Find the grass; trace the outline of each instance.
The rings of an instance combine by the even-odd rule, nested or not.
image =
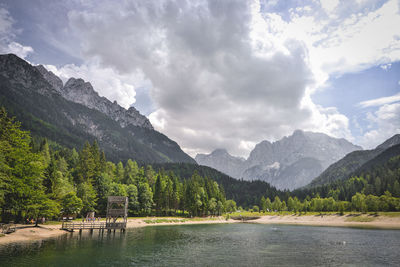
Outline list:
[[[217,217],[207,217],[203,218],[199,217],[195,217],[193,218],[188,218],[185,220],[190,221],[208,221],[219,220],[219,218]]]
[[[400,217],[400,212],[378,212],[378,215],[382,216],[393,217]]]
[[[374,217],[358,216],[360,215],[352,217],[346,219],[345,221],[348,222],[371,222],[375,220],[375,218]]]
[[[148,224],[166,223],[176,223],[185,222],[188,220],[184,219],[170,219],[164,218],[160,218],[158,219],[144,219],[143,221]]]
[[[5,235],[6,234],[0,233],[0,237],[4,237]]]
[[[236,212],[229,214],[231,218],[243,217],[246,218],[261,216],[306,216],[304,215],[311,216],[321,216],[338,215],[338,212],[311,212],[303,213],[299,214],[299,213],[295,214],[292,212],[285,211],[281,212],[268,212],[264,213],[260,212],[252,212],[244,211],[242,212]],[[343,215],[352,216],[346,219],[347,222],[371,222],[375,220],[375,213],[372,213],[367,216],[363,216],[363,214],[358,212],[344,212]],[[379,212],[378,216],[400,217],[400,212]]]

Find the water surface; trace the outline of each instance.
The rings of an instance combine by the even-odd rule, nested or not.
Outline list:
[[[400,266],[400,230],[375,230],[327,227],[276,225],[242,224],[234,224],[155,226],[128,230],[125,234],[117,232],[113,234],[99,234],[96,230],[91,236],[88,232],[81,235],[77,233],[53,239],[30,243],[25,243],[0,246],[0,265],[5,266],[277,266],[319,266],[323,265],[336,266]]]

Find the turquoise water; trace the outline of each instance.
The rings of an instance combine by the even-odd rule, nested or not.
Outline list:
[[[161,226],[148,227],[136,229],[129,229],[126,233],[100,234],[96,231],[91,235],[87,233],[80,235],[76,233],[54,239],[44,241],[0,246],[0,266],[7,266],[274,266],[278,265],[291,266],[400,266],[400,231],[392,230],[375,230],[344,228],[248,224],[233,224]]]

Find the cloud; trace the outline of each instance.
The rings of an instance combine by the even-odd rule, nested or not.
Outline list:
[[[390,62],[389,64],[385,64],[380,66],[383,70],[389,70],[391,68],[392,64]]]
[[[376,65],[389,63],[400,60],[400,29],[393,25],[400,25],[399,1],[391,0],[382,4],[371,1],[363,1],[358,3],[353,1],[344,1],[335,7],[331,15],[327,15],[324,9],[320,10],[314,5],[311,11],[301,8],[290,9],[290,18],[287,22],[275,13],[265,13],[264,17],[268,25],[274,29],[274,35],[277,42],[283,42],[289,38],[293,38],[302,41],[307,48],[311,68],[317,80],[317,87],[323,85],[331,75],[339,75],[350,72],[356,72]],[[328,1],[331,5],[333,2]]]
[[[395,103],[393,104],[386,104],[382,106],[376,111],[373,113],[368,113],[369,126],[370,130],[365,133],[361,138],[360,142],[364,147],[369,148],[373,148],[394,135],[400,133],[400,103]]]
[[[358,106],[362,107],[362,108],[378,106],[382,106],[382,105],[400,101],[400,93],[399,93],[392,96],[384,97],[379,98],[365,101],[359,103]]]
[[[15,21],[7,10],[3,8],[0,8],[0,53],[12,53],[17,55],[22,58],[26,58],[28,54],[33,53],[33,48],[29,46],[25,46],[21,44],[14,41],[17,34],[21,33],[21,30],[14,28]]]
[[[208,152],[218,147],[224,147],[236,155],[246,155],[255,144],[265,139],[276,140],[298,128],[325,132],[334,136],[351,138],[348,128],[348,119],[334,108],[323,108],[314,104],[308,96],[317,83],[315,72],[310,63],[310,52],[303,40],[277,34],[282,29],[268,19],[275,15],[275,22],[279,20],[278,15],[260,13],[260,5],[253,1],[184,1],[132,2],[116,6],[113,2],[103,1],[102,5],[84,10],[71,10],[68,15],[71,29],[81,40],[82,56],[87,60],[97,59],[99,68],[109,68],[115,70],[115,74],[124,76],[137,72],[143,73],[143,77],[151,82],[148,89],[157,109],[149,117],[155,127],[180,144],[191,155],[201,152]]]
[[[12,53],[17,55],[22,58],[26,58],[28,54],[33,53],[33,48],[29,46],[24,46],[16,42],[10,42],[12,43],[8,44],[6,51],[8,53]]]
[[[330,13],[335,10],[339,3],[339,0],[321,0],[320,3],[321,3],[321,7],[324,9],[326,13]]]
[[[335,136],[354,140],[349,128],[349,119],[333,107],[322,107],[312,102],[311,95],[324,86],[330,77],[360,70],[376,65],[387,66],[400,58],[399,29],[392,25],[400,25],[399,5],[397,1],[378,2],[374,1],[308,1],[303,5],[295,0],[292,9],[278,1],[268,1],[261,6],[258,1],[206,1],[122,1],[117,4],[110,0],[102,0],[100,5],[97,1],[75,1],[71,4],[58,4],[54,2],[47,10],[48,17],[61,17],[56,23],[40,20],[41,32],[52,46],[81,59],[83,63],[53,67],[54,71],[64,79],[71,76],[80,77],[91,82],[100,94],[127,107],[135,101],[137,88],[147,88],[156,110],[149,116],[155,127],[176,141],[189,153],[208,152],[218,147],[226,147],[232,154],[245,156],[255,144],[265,139],[276,140],[298,128],[322,132]],[[0,11],[0,17],[5,17],[4,29],[9,29],[13,23],[7,16],[2,16]],[[285,15],[277,9],[283,6],[286,11]],[[382,117],[374,113],[373,117],[378,120]],[[7,30],[10,39],[13,31]],[[379,127],[377,120],[372,127]]]

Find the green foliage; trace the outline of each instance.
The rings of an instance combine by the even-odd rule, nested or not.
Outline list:
[[[61,200],[61,212],[65,215],[74,215],[79,214],[83,207],[83,203],[81,199],[77,197],[76,193],[74,192],[68,192]]]
[[[292,195],[296,196],[300,199],[304,199],[308,196],[314,197],[318,194],[323,197],[333,197],[335,201],[352,201],[352,198],[358,193],[366,195],[381,196],[387,191],[394,197],[400,197],[400,145],[396,145],[389,148],[363,165],[356,171],[355,170],[350,178],[343,180],[339,180],[332,183],[321,186],[296,190],[292,192]],[[392,208],[393,211],[396,206],[383,204],[377,209],[379,210]],[[371,210],[375,209],[373,202],[370,198],[368,203],[372,205]],[[361,207],[357,207],[357,209],[361,209]]]
[[[144,214],[150,214],[153,203],[153,194],[151,189],[148,183],[142,182],[143,183],[139,183],[138,188],[139,201],[140,205],[139,206],[139,210]]]
[[[78,184],[77,191],[77,196],[81,199],[83,203],[83,207],[82,211],[84,215],[88,212],[96,211],[96,200],[97,202],[96,192],[93,187],[93,185],[89,182],[81,182],[83,183]]]
[[[157,219],[148,219],[142,220],[146,223],[149,224],[166,223],[180,223],[189,221],[186,219],[176,219],[164,218],[161,218]]]
[[[30,147],[31,139],[29,133],[20,129],[20,124],[9,118],[4,108],[0,109],[0,156],[0,161],[0,184],[1,188],[0,192],[0,203],[2,203],[2,215],[15,216],[17,220],[21,220],[23,214],[36,217],[47,214],[53,214],[57,209],[56,204],[46,196],[43,184],[44,168],[43,164],[44,160],[42,155],[32,152]]]
[[[1,129],[0,134],[1,163],[0,176],[0,203],[4,204],[2,214],[20,220],[24,217],[56,217],[60,215],[74,215],[78,214],[85,216],[87,212],[95,211],[104,215],[107,203],[107,197],[112,195],[127,196],[129,200],[129,214],[147,215],[152,213],[154,207],[160,212],[167,214],[176,213],[178,209],[186,209],[193,215],[220,215],[224,212],[226,203],[224,191],[220,185],[211,179],[202,177],[196,173],[186,182],[182,182],[173,172],[155,171],[151,166],[139,167],[135,161],[128,160],[125,166],[120,162],[116,165],[106,161],[104,152],[100,150],[97,141],[90,145],[87,141],[82,149],[78,153],[75,149],[70,150],[57,145],[55,151],[46,139],[37,138],[32,142],[28,132],[19,130],[20,124],[9,118],[3,108],[0,114]],[[236,208],[236,202],[228,202],[232,209]]]
[[[371,217],[359,216],[355,216],[353,217],[347,218],[346,221],[349,222],[371,222],[375,220],[375,218]]]
[[[237,210],[236,206],[236,202],[233,200],[227,200],[225,203],[225,211],[228,212],[235,212]]]
[[[125,165],[121,161],[117,165],[106,161],[105,155],[96,142],[86,143],[80,151],[68,149],[42,138],[31,139],[29,133],[21,130],[19,123],[8,117],[3,108],[0,114],[0,199],[2,220],[10,220],[20,221],[26,218],[57,217],[63,214],[85,216],[87,212],[92,211],[105,215],[108,196],[116,195],[129,197],[129,215],[147,215],[154,214],[173,215],[179,212],[193,216],[220,215],[224,212],[237,212],[237,201],[257,214],[260,209],[264,212],[276,211],[280,213],[317,212],[338,212],[342,214],[347,211],[373,212],[382,211],[400,211],[399,186],[400,156],[393,156],[377,167],[370,168],[348,180],[321,187],[290,192],[281,192],[261,181],[249,182],[235,180],[210,168],[188,164],[138,165],[134,160],[128,160]],[[228,201],[225,194],[231,197]]]

